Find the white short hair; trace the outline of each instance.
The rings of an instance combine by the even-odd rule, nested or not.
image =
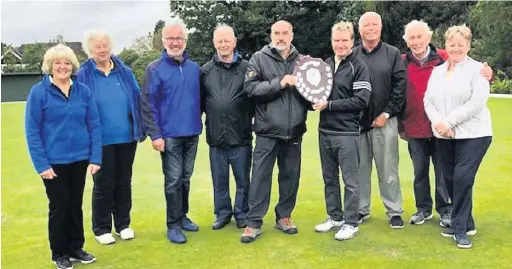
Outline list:
[[[184,38],[187,39],[188,39],[188,32],[186,24],[181,20],[179,19],[174,18],[174,19],[169,20],[163,28],[162,31],[162,33],[166,32],[169,28],[173,28],[178,27],[182,28],[184,33]],[[162,37],[163,39],[163,34]]]
[[[405,28],[403,38],[403,39],[407,41],[408,33],[412,27],[418,26],[422,27],[429,36],[432,36],[433,33],[427,23],[422,20],[418,21],[419,20],[414,20],[410,22],[405,26]]]
[[[232,34],[232,36],[235,40],[236,37],[234,31],[232,27],[226,24],[220,23],[222,24],[217,25],[213,33],[213,39],[215,39],[216,33],[218,30],[223,29],[229,29]]]
[[[84,51],[90,59],[92,57],[91,50],[91,43],[94,41],[107,40],[111,49],[112,49],[113,45],[113,43],[112,39],[108,33],[103,31],[96,30],[92,30],[87,32],[82,43],[82,47]]]
[[[66,59],[70,61],[73,69],[71,73],[75,73],[79,67],[79,63],[75,54],[73,50],[69,47],[63,44],[59,44],[50,48],[45,52],[44,57],[43,63],[41,69],[43,73],[48,74],[52,74],[53,64],[57,59]]]
[[[358,22],[359,27],[361,27],[364,17],[365,18],[369,16],[374,16],[378,18],[381,25],[382,25],[382,20],[381,16],[378,13],[371,11],[364,13],[360,18]]]

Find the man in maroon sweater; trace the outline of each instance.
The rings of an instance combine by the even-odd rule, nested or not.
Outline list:
[[[423,99],[431,73],[435,67],[444,63],[448,57],[447,52],[442,49],[437,49],[430,43],[432,32],[426,22],[414,20],[405,26],[405,33],[403,37],[409,49],[402,57],[406,67],[407,77],[405,103],[403,114],[399,123],[399,131],[400,137],[408,141],[408,149],[413,163],[414,173],[414,190],[417,212],[412,215],[409,223],[419,225],[433,217],[432,210],[433,203],[430,191],[429,166],[431,158],[434,166],[435,174],[435,208],[440,216],[440,226],[445,227],[451,227],[451,205],[447,188],[437,163],[435,148],[435,138],[431,130],[431,124],[424,110]],[[485,62],[481,74],[490,81],[492,75],[492,70]]]

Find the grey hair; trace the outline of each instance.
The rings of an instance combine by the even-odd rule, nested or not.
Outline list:
[[[371,15],[374,16],[378,17],[380,24],[382,24],[382,20],[381,16],[377,13],[372,11],[371,11],[364,13],[359,19],[358,24],[360,28],[362,25],[363,19],[366,17]]]
[[[91,52],[91,44],[93,41],[106,40],[109,44],[111,50],[113,46],[113,42],[111,37],[107,32],[103,31],[96,30],[92,30],[87,32],[83,41],[82,42],[82,48],[89,58],[93,57],[92,56]]]
[[[414,20],[410,22],[405,26],[405,28],[404,35],[402,36],[404,40],[406,40],[407,42],[408,33],[411,28],[415,26],[421,26],[429,36],[432,36],[433,33],[427,23],[422,20],[418,21],[419,20]]]
[[[166,23],[162,30],[162,33],[166,32],[169,28],[173,28],[178,27],[182,28],[184,33],[184,38],[187,39],[188,39],[188,33],[186,24],[181,20],[179,19],[172,19]],[[163,34],[162,37],[163,39]]]
[[[234,31],[234,29],[230,26],[226,24],[222,23],[220,24],[218,24],[215,29],[213,33],[213,39],[215,39],[216,33],[218,30],[223,29],[229,29],[231,31],[232,35],[232,36],[235,40],[236,37]]]

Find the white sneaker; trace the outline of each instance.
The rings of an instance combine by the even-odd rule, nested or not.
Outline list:
[[[328,232],[335,228],[340,227],[344,224],[344,221],[335,221],[330,218],[329,218],[324,222],[315,226],[315,231],[318,232]]]
[[[340,229],[335,235],[335,239],[338,240],[347,240],[352,238],[358,233],[359,229],[358,227],[354,227],[351,225],[347,224],[343,224]]]
[[[111,233],[106,233],[99,236],[95,236],[96,240],[101,244],[106,245],[110,244],[115,243],[115,239]]]
[[[129,228],[124,228],[119,234],[120,238],[123,240],[129,240],[134,238],[134,233],[133,229]]]

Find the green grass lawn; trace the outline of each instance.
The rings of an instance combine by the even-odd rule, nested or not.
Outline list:
[[[372,218],[360,226],[360,234],[353,239],[342,242],[334,241],[334,233],[320,234],[315,233],[313,227],[326,218],[317,136],[318,113],[310,113],[308,121],[309,130],[304,137],[302,159],[302,173],[298,199],[293,218],[299,230],[298,235],[286,235],[274,228],[274,207],[277,200],[277,181],[273,186],[271,207],[264,221],[263,234],[256,242],[246,245],[240,243],[239,238],[242,231],[237,229],[234,222],[221,231],[212,231],[210,227],[214,220],[213,209],[213,196],[208,156],[208,149],[203,136],[200,142],[194,173],[191,180],[191,211],[189,216],[201,226],[198,233],[187,233],[188,243],[184,245],[171,244],[165,237],[165,206],[160,156],[152,150],[149,141],[140,145],[134,164],[132,226],[136,233],[136,238],[129,242],[117,241],[114,245],[102,246],[95,241],[91,229],[91,199],[92,179],[88,176],[84,200],[86,250],[97,256],[98,261],[90,265],[75,264],[77,268],[316,268],[512,268],[512,119],[509,115],[512,99],[491,99],[489,103],[493,115],[494,140],[482,164],[476,181],[474,195],[474,212],[478,233],[473,239],[473,250],[458,250],[452,239],[441,237],[437,214],[433,220],[421,226],[406,225],[401,231],[389,228],[382,203],[379,198],[375,170],[373,176]],[[1,268],[52,268],[47,233],[47,200],[42,182],[34,170],[28,154],[24,134],[24,104],[2,104],[2,257]],[[407,220],[415,210],[412,184],[413,174],[411,162],[404,141],[400,145],[400,172],[405,212],[403,217]]]

